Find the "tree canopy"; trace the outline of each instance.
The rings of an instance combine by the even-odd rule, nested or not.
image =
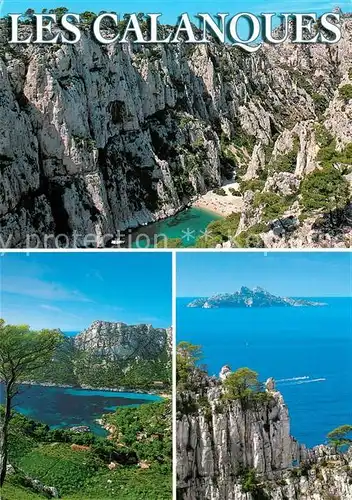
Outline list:
[[[348,446],[352,445],[352,425],[343,425],[331,431],[327,436],[330,444],[337,449],[342,448],[340,447]]]
[[[306,177],[303,181],[301,187],[302,203],[305,209],[309,211],[320,210],[330,214],[336,210],[343,209],[347,204],[350,198],[350,191],[348,183],[339,170],[331,166],[327,165],[320,170],[315,170]]]
[[[46,330],[36,331],[30,330],[29,325],[13,325],[5,324],[4,320],[0,319],[0,379],[3,383],[5,387],[5,406],[4,417],[1,421],[0,430],[0,487],[5,481],[8,451],[8,429],[11,416],[11,409],[13,398],[17,394],[19,384],[33,375],[36,370],[50,362],[58,345],[63,341],[63,336],[61,332],[57,330]]]
[[[177,383],[187,384],[192,371],[194,370],[197,364],[203,357],[202,349],[200,345],[195,345],[185,341],[183,341],[178,344],[177,348],[176,365],[176,375]]]
[[[225,390],[224,397],[227,400],[239,400],[243,406],[247,406],[256,401],[258,402],[266,400],[269,396],[264,390],[263,385],[258,378],[258,373],[246,367],[242,367],[228,375],[224,381],[223,384]]]
[[[0,376],[4,383],[9,385],[11,390],[16,391],[16,385],[30,376],[34,371],[50,362],[54,354],[55,350],[64,339],[63,335],[60,331],[44,329],[39,331],[30,330],[29,325],[13,325],[5,324],[5,320],[0,319]]]

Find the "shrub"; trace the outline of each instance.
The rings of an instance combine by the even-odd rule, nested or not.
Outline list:
[[[316,92],[313,92],[311,95],[312,98],[316,109],[318,113],[323,113],[327,107],[328,106],[328,102],[327,98],[323,95]]]
[[[343,425],[328,433],[329,443],[337,449],[348,447],[352,445],[352,425]]]
[[[257,223],[249,228],[249,229],[240,233],[236,238],[236,242],[240,248],[264,248],[264,243],[261,237],[260,238],[260,233],[267,232],[269,229],[268,225],[264,223]]]
[[[188,342],[183,341],[178,344],[177,348],[176,365],[176,377],[177,383],[187,384],[190,373],[194,370],[198,362],[202,359],[203,355],[202,350],[200,345],[195,345]]]
[[[20,466],[26,474],[39,480],[45,484],[53,485],[58,489],[60,494],[64,494],[76,491],[84,486],[86,479],[96,473],[102,466],[102,462],[89,451],[84,451],[76,452],[70,449],[70,445],[58,444],[54,446],[50,445],[44,445],[35,449],[20,460]]]
[[[120,444],[135,452],[139,460],[145,460],[163,463],[171,467],[172,446],[171,429],[172,425],[171,408],[171,401],[168,400],[142,405],[136,408],[119,408],[112,414],[106,415],[106,421],[116,427]],[[132,460],[133,456],[128,456]]]
[[[258,402],[263,403],[271,398],[270,394],[266,393],[261,382],[258,381],[258,373],[246,367],[243,367],[229,374],[224,381],[223,384],[225,390],[224,399],[232,401],[233,400],[238,400],[241,402],[242,406],[246,408],[252,405],[252,403]]]
[[[152,499],[163,500],[170,500],[172,497],[172,475],[161,466],[152,465],[150,469],[145,470],[134,467],[123,467],[116,470],[98,474],[87,480],[85,489],[74,495],[68,496],[69,500],[80,500],[84,499],[105,500],[111,499],[126,500],[148,500]]]
[[[226,191],[222,188],[217,188],[213,190],[214,193],[221,196],[225,196],[227,195]]]
[[[276,219],[285,212],[289,205],[287,200],[281,196],[275,193],[269,192],[262,193],[256,193],[253,202],[253,207],[262,207],[262,213],[264,221]]]
[[[216,246],[216,244],[225,242],[233,238],[237,230],[239,224],[240,218],[240,213],[236,213],[234,212],[228,216],[219,220],[213,221],[207,226],[206,230],[206,234],[198,238],[195,246],[198,248],[212,248]]]
[[[270,162],[268,167],[270,172],[288,172],[292,173],[295,171],[297,160],[297,156],[299,149],[299,139],[296,135],[293,141],[293,149],[287,153],[278,155]]]
[[[352,84],[347,84],[339,88],[339,96],[343,99],[348,100],[352,99]]]
[[[332,212],[344,208],[350,199],[350,189],[348,183],[340,172],[335,168],[330,166],[326,166],[321,170],[316,170],[310,173],[303,181],[301,185],[302,205],[307,212],[321,210],[326,213],[330,213],[331,217],[331,222],[334,223]]]
[[[242,180],[240,183],[240,191],[243,193],[248,190],[253,191],[260,191],[264,188],[265,182],[264,180],[260,179],[252,179],[248,180]]]

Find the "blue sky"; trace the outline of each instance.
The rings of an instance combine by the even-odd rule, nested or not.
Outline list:
[[[177,258],[177,297],[183,297],[209,296],[215,293],[233,292],[239,289],[242,285],[251,287],[260,286],[274,294],[290,296],[312,297],[343,296],[351,296],[351,268],[352,261],[351,254],[346,252],[293,252],[241,253],[199,252],[197,253],[178,253]]]
[[[2,4],[1,14],[14,13],[24,13],[28,7],[33,8],[36,12],[40,12],[44,8],[49,9],[64,5],[68,8],[70,12],[82,12],[86,10],[97,11],[103,10],[110,11],[114,11],[121,14],[126,13],[138,12],[151,13],[162,13],[164,22],[173,23],[181,13],[186,12],[192,15],[202,12],[213,14],[220,12],[226,12],[233,14],[244,11],[251,12],[257,14],[264,12],[315,12],[319,14],[331,11],[333,7],[337,4],[346,12],[350,12],[352,4],[350,0],[342,0],[338,2],[333,2],[325,0],[311,0],[308,2],[301,0],[297,0],[293,2],[286,0],[281,1],[275,0],[268,2],[261,0],[249,0],[235,3],[228,0],[224,0],[219,2],[215,2],[208,0],[178,1],[166,0],[162,1],[158,0],[139,0],[129,1],[123,0],[119,2],[108,0],[103,1],[98,4],[91,0],[67,0],[63,1],[53,0],[0,0],[0,5]]]
[[[65,331],[79,331],[89,326],[93,320],[122,321],[130,324],[139,323],[150,323],[155,327],[170,327],[172,320],[171,314],[172,308],[171,294],[172,290],[171,261],[171,254],[163,252],[158,254],[154,252],[76,253],[36,253],[32,254],[14,253],[6,254],[0,257],[0,314],[8,323],[19,324],[29,324],[33,329],[46,328],[59,328]]]

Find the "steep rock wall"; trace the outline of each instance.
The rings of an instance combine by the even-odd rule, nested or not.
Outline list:
[[[352,454],[337,454],[332,448],[321,446],[308,450],[290,435],[290,422],[289,413],[281,394],[272,385],[267,389],[270,399],[254,408],[244,408],[239,401],[224,401],[221,382],[216,379],[202,376],[197,382],[197,392],[187,390],[178,392],[176,432],[177,436],[177,479],[178,499],[183,500],[322,500],[331,499],[348,500],[352,498]],[[258,483],[249,488],[244,485],[245,471],[254,470]]]
[[[299,150],[295,175],[299,179],[318,165],[315,159],[316,146],[313,123],[322,116],[313,97],[318,93],[328,105],[323,119],[341,148],[352,141],[351,102],[341,102],[337,88],[348,81],[351,64],[351,19],[345,18],[341,43],[334,45],[302,46],[287,44],[276,47],[266,45],[251,57],[239,50],[214,44],[197,46],[163,45],[153,47],[122,45],[100,46],[85,31],[79,43],[73,46],[14,46],[2,45],[0,56],[0,164],[0,217],[2,245],[25,246],[30,234],[38,234],[43,243],[43,235],[61,236],[61,244],[102,245],[120,230],[153,221],[175,213],[197,195],[220,184],[223,176],[233,176],[239,168],[246,169],[251,156],[249,179],[263,164],[263,151],[270,143],[273,156],[291,148],[293,137],[299,136]],[[246,204],[240,228],[255,223]],[[227,141],[235,152],[236,162],[225,150]],[[267,246],[281,246],[272,237]],[[83,239],[88,234],[96,235],[92,242]],[[45,246],[57,244],[51,239],[46,239]],[[35,237],[29,242],[38,245]],[[258,158],[258,148],[263,149]]]

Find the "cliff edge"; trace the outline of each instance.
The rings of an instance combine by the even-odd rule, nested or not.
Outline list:
[[[328,446],[320,446],[310,449],[298,443],[290,434],[290,421],[288,409],[281,394],[276,389],[273,379],[268,380],[263,390],[257,393],[261,396],[251,402],[227,397],[226,381],[231,373],[230,367],[224,367],[219,378],[210,377],[200,370],[194,372],[185,386],[181,382],[177,397],[177,480],[178,498],[184,500],[333,500],[352,500],[352,456],[350,452],[341,453]]]

